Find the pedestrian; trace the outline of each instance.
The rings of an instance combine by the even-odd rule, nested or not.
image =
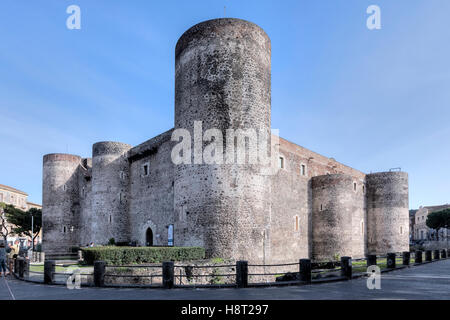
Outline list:
[[[13,244],[13,245],[8,248],[10,248],[10,252],[8,256],[9,263],[9,267],[10,273],[13,269],[13,262],[16,257],[17,259],[17,257],[19,250],[18,245]]]
[[[6,248],[4,242],[1,242],[0,245],[0,276],[1,276],[3,272],[3,275],[6,276],[6,258],[11,249],[10,249],[8,245]]]

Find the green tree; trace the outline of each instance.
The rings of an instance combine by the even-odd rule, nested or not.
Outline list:
[[[15,207],[11,205],[6,205],[3,209],[6,215],[7,220],[12,226],[11,231],[20,236],[29,236],[32,240],[32,244],[40,231],[42,226],[42,209],[32,208],[27,211],[24,211]],[[32,225],[32,220],[33,222],[33,228]]]
[[[0,235],[3,239],[6,244],[8,233],[9,235],[9,231],[7,227],[7,223],[5,215],[5,209],[8,205],[2,202],[0,202]]]
[[[449,228],[450,226],[450,209],[444,209],[446,210],[437,211],[432,213],[427,216],[426,225],[430,228],[435,229],[437,233],[437,239],[439,239],[439,230],[443,228]]]

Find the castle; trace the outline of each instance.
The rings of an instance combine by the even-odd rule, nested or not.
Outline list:
[[[175,50],[175,127],[135,147],[119,142],[98,142],[93,145],[92,159],[68,154],[46,154],[43,159],[43,249],[48,253],[67,252],[72,247],[89,243],[106,244],[112,237],[117,242],[133,242],[140,246],[151,245],[199,246],[206,248],[207,257],[219,257],[267,263],[290,262],[309,257],[318,262],[342,256],[361,257],[370,253],[382,254],[409,250],[408,173],[395,171],[366,174],[276,136],[272,135],[269,144],[273,161],[268,165],[277,167],[273,174],[267,174],[264,164],[207,163],[174,163],[172,152],[179,141],[173,137],[179,128],[194,136],[195,122],[201,121],[202,130],[214,129],[216,136],[230,130],[254,128],[271,133],[271,42],[265,32],[255,24],[240,19],[224,18],[202,22],[187,30],[178,41]],[[194,144],[207,145],[205,139],[194,139]],[[233,147],[237,140],[229,140],[225,148]],[[195,152],[188,157],[199,156]]]

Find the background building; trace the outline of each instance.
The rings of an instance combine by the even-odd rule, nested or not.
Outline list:
[[[445,205],[429,206],[421,206],[415,213],[415,219],[413,236],[413,240],[418,241],[422,240],[431,241],[447,241],[449,234],[449,229],[440,229],[438,234],[436,230],[429,228],[426,224],[427,216],[433,212],[441,211],[450,208],[450,204],[443,204]]]
[[[17,189],[6,185],[0,184],[0,202],[7,204],[13,205],[15,207],[24,211],[27,211],[32,208],[42,209],[42,206],[38,204],[27,201],[28,194],[23,191]],[[19,238],[19,236],[11,233],[11,225],[8,224],[7,227],[10,232],[9,233],[7,239],[8,242],[12,242]],[[38,243],[40,243],[42,238],[42,228],[39,234],[35,240]],[[24,236],[20,238],[25,238]],[[32,239],[26,239],[31,240]]]

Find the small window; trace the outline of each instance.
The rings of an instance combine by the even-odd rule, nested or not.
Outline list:
[[[112,216],[110,214],[109,218],[109,222],[111,225],[112,221]]]
[[[281,157],[280,155],[279,160],[279,168],[283,169],[285,165],[284,162],[284,157]]]
[[[361,235],[364,235],[364,221],[361,221]]]
[[[66,191],[66,185],[64,183],[63,187],[63,191]]]
[[[299,230],[299,217],[297,216],[295,216],[295,224],[294,228],[295,232],[298,232]]]
[[[120,179],[122,179],[123,180],[125,175],[124,172],[125,171],[120,171],[119,175]]]
[[[404,227],[400,226],[400,233],[402,236],[403,232],[403,228]]]
[[[354,191],[358,190],[357,189],[357,183],[355,182],[354,181],[353,186]]]
[[[323,211],[323,205],[321,203],[320,207],[320,211]]]
[[[143,163],[142,170],[142,175],[144,176],[148,176],[149,174],[149,163],[145,163],[144,165]]]
[[[119,202],[122,203],[123,201],[123,197],[122,192],[119,192]]]
[[[63,233],[66,233],[66,226],[64,226],[63,229]]]
[[[301,175],[304,176],[306,175],[306,165],[302,164],[301,163],[300,172],[301,170]]]
[[[365,193],[365,186],[363,184],[362,188],[362,192]]]

